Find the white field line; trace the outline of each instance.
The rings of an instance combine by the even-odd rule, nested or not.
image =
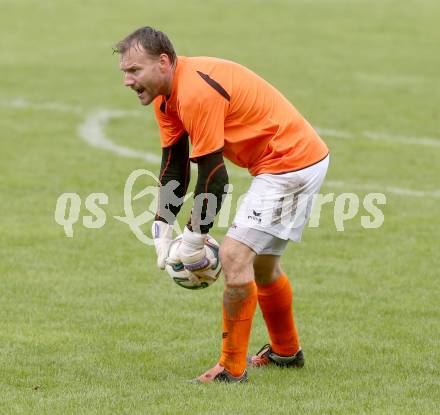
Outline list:
[[[22,99],[17,99],[12,101],[0,102],[0,107],[20,109],[46,110],[51,111],[76,113],[81,115],[85,113],[85,118],[78,128],[78,134],[90,146],[106,150],[123,157],[133,158],[149,162],[158,165],[161,161],[161,157],[155,154],[134,149],[113,143],[105,134],[105,127],[112,118],[123,117],[143,117],[143,113],[139,111],[127,111],[102,109],[87,113],[80,107],[55,102],[35,103]],[[327,181],[323,185],[327,187],[343,189],[348,192],[354,188],[378,192],[386,192],[400,196],[440,198],[440,190],[430,191],[423,191],[376,184],[349,183],[341,181]],[[440,139],[426,137],[422,138],[397,136],[391,134],[365,131],[362,136],[368,139],[375,140],[397,142],[405,144],[431,146],[436,147],[440,146]],[[329,129],[315,128],[320,134],[345,139],[356,139],[356,135],[348,132]],[[235,177],[251,177],[245,172],[233,168],[232,172]]]
[[[343,139],[358,140],[359,138],[374,141],[378,141],[408,145],[435,147],[440,147],[440,140],[432,137],[418,137],[414,136],[412,137],[380,132],[363,131],[358,134],[342,131],[332,129],[328,129],[316,127],[317,132],[324,137],[333,137]]]
[[[21,98],[17,98],[10,101],[4,101],[0,102],[0,106],[5,108],[20,109],[45,110],[57,112],[63,112],[79,114],[83,114],[83,109],[80,107],[62,103],[60,102],[42,102],[44,103],[32,102]]]
[[[375,141],[382,141],[407,145],[416,145],[436,147],[440,147],[440,138],[429,137],[411,136],[398,135],[390,133],[384,132],[361,131],[360,133],[353,133],[345,131],[318,127],[315,127],[318,133],[326,137],[331,137],[345,139],[356,140],[363,139]],[[81,114],[85,112],[83,108],[58,102],[53,102],[35,103],[19,98],[13,100],[0,102],[1,107],[21,109],[48,110],[58,112],[67,112]],[[140,117],[144,115],[141,111],[126,111],[102,109],[95,112],[100,119],[103,119],[104,125],[110,118],[126,116],[138,116]],[[108,120],[104,120],[108,116]]]
[[[136,158],[157,164],[161,163],[161,157],[148,152],[143,152],[116,144],[106,137],[104,130],[104,128],[110,119],[118,117],[125,117],[139,114],[137,113],[125,111],[107,110],[100,110],[88,115],[83,123],[79,126],[78,131],[79,135],[90,145],[94,147],[104,149],[112,152],[120,156],[132,158]]]
[[[422,191],[392,186],[373,184],[349,183],[340,181],[324,180],[324,186],[326,187],[343,189],[347,192],[352,192],[353,188],[358,190],[361,189],[368,191],[375,192],[390,193],[395,194],[401,196],[418,197],[422,198],[423,197],[440,198],[440,190],[432,191]]]

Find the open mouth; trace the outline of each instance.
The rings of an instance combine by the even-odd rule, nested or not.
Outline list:
[[[135,90],[138,96],[140,97],[145,90],[145,88],[141,87],[137,88]]]

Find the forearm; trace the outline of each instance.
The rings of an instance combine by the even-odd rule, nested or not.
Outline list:
[[[188,140],[188,136],[185,132],[174,145],[163,149],[159,180],[160,183],[159,188],[158,206],[155,220],[163,221],[170,224],[174,223],[183,203],[184,197],[187,191],[190,178],[189,147]]]
[[[196,161],[198,165],[198,178],[194,193],[195,201],[188,227],[195,232],[204,234],[208,233],[214,222],[216,214],[220,211],[224,196],[227,192],[228,176],[226,168],[224,163],[222,151],[199,157]]]

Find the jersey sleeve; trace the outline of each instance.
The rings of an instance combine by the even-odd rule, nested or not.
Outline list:
[[[185,129],[189,134],[192,147],[190,158],[194,159],[214,152],[224,147],[224,123],[228,102],[219,94],[215,90],[211,92],[208,88],[206,92],[198,95],[192,94],[194,98],[190,100],[188,99],[180,105],[180,117]]]
[[[166,104],[165,97],[159,95],[154,101],[154,108],[157,122],[159,127],[160,135],[161,147],[165,148],[169,147],[177,142],[181,136],[185,133],[185,129],[180,119],[176,116],[171,116],[166,113]]]

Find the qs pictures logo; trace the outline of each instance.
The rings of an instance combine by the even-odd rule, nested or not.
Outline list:
[[[216,228],[228,228],[233,217],[240,222],[247,223],[261,227],[287,226],[293,228],[304,226],[308,222],[308,228],[320,227],[321,212],[324,205],[332,209],[335,228],[337,232],[345,232],[345,223],[358,219],[360,226],[365,229],[377,229],[383,225],[385,218],[380,205],[385,205],[387,201],[384,193],[368,193],[362,199],[354,193],[303,194],[294,192],[281,198],[274,203],[270,198],[266,200],[264,194],[256,197],[246,193],[236,198],[235,210],[232,201],[233,185],[225,186],[221,209],[217,217]],[[183,198],[176,197],[175,192],[179,184],[175,179],[160,187],[160,182],[156,175],[145,169],[137,169],[130,174],[124,186],[123,203],[124,215],[110,217],[127,225],[139,241],[147,245],[154,245],[150,230],[144,226],[154,221],[157,208],[168,223],[174,223],[176,234],[181,234],[181,228],[169,206],[181,206],[195,194],[189,191]],[[92,229],[102,228],[106,224],[107,215],[103,207],[109,204],[109,196],[104,193],[90,193],[83,201],[77,193],[64,193],[57,198],[54,216],[56,223],[63,227],[66,236],[72,238],[74,234],[74,226],[81,221],[84,227]],[[209,220],[209,215],[202,219],[203,206],[214,211],[218,201],[215,195],[207,193],[197,194],[192,202],[192,216],[200,219],[200,225]],[[143,188],[138,182],[142,179],[142,183],[152,183],[136,193],[135,189]],[[87,213],[81,217],[81,208],[86,209]],[[141,213],[135,214],[140,211],[139,204],[143,206]],[[137,201],[137,210],[132,206]]]

